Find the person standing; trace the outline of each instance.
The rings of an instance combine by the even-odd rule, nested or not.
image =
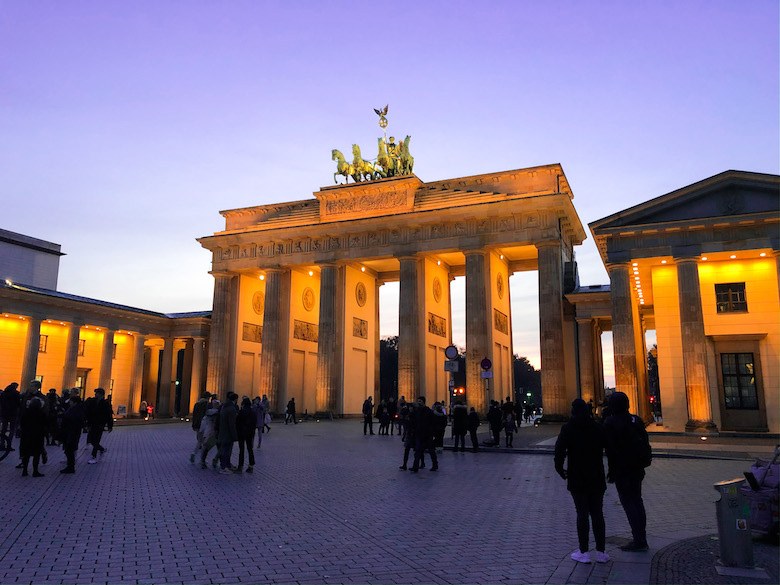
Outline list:
[[[474,407],[471,407],[468,415],[467,426],[470,436],[473,452],[478,452],[479,448],[477,432],[480,422],[479,416]]]
[[[392,396],[387,403],[387,410],[390,423],[389,428],[389,434],[392,435],[394,434],[398,413],[398,405],[397,400]]]
[[[12,444],[14,436],[15,437],[21,399],[18,389],[19,383],[13,382],[6,387],[0,396],[0,419],[2,419],[2,435],[4,444],[3,446],[6,451],[13,451]]]
[[[113,412],[110,403],[105,398],[105,390],[102,388],[96,388],[94,397],[87,399],[84,404],[86,419],[86,423],[88,428],[87,443],[93,445],[91,457],[87,462],[89,464],[97,464],[97,454],[101,455],[107,450],[100,443],[104,430],[112,431],[113,427]]]
[[[266,394],[263,394],[261,401],[265,414],[262,428],[263,432],[270,432],[271,428],[270,424],[271,420],[270,402],[269,401]]]
[[[493,439],[493,444],[490,446],[500,447],[500,436],[503,424],[503,418],[501,409],[498,402],[494,400],[491,400],[491,404],[487,416],[488,421]]]
[[[47,419],[43,407],[43,401],[37,396],[32,398],[23,415],[20,426],[21,431],[20,438],[20,454],[22,458],[22,477],[28,476],[28,467],[31,456],[33,465],[33,477],[44,477],[38,470],[40,458],[44,451],[44,443],[47,427]]]
[[[442,403],[436,401],[433,406],[432,411],[434,416],[433,421],[434,447],[438,453],[442,453],[447,424],[448,424],[446,412]]]
[[[505,445],[508,449],[513,447],[513,437],[516,430],[515,424],[514,413],[512,409],[506,412],[504,419]]]
[[[237,415],[236,424],[239,447],[239,460],[235,473],[241,473],[243,469],[245,450],[247,451],[248,459],[247,473],[252,473],[255,462],[253,450],[254,437],[257,425],[257,416],[248,397],[242,399],[241,407]]]
[[[362,411],[364,422],[364,434],[365,436],[370,429],[370,435],[374,435],[373,426],[373,407],[372,398],[370,395],[364,402],[362,406]]]
[[[633,540],[620,548],[628,552],[642,552],[648,550],[646,531],[646,513],[642,496],[642,482],[645,476],[645,467],[650,465],[652,454],[644,423],[640,418],[629,413],[629,399],[624,392],[614,392],[608,400],[609,415],[604,423],[608,464],[608,480],[615,483],[619,498],[632,531]]]
[[[62,420],[62,444],[64,452],[66,456],[66,467],[59,472],[67,475],[75,473],[75,456],[84,425],[85,419],[84,405],[79,394],[73,393],[70,398]]]
[[[403,462],[399,469],[403,470],[407,470],[408,461],[410,453],[414,450],[416,443],[414,426],[408,422],[405,426],[404,439],[404,449]],[[413,405],[409,405],[405,404],[404,408],[407,412],[407,419],[410,421],[415,409]]]
[[[238,396],[235,392],[229,392],[227,396],[227,400],[222,406],[219,415],[218,443],[220,458],[220,473],[226,474],[232,472],[233,467],[231,463],[232,450],[234,442],[238,440],[237,424],[236,423],[238,412],[237,402]]]
[[[465,453],[465,438],[468,427],[468,417],[469,415],[467,406],[463,404],[462,399],[457,399],[453,408],[452,407],[453,425],[454,449],[457,453],[460,444],[460,451]]]
[[[428,451],[430,455],[432,463],[430,471],[438,471],[438,461],[434,444],[434,415],[432,410],[426,406],[426,400],[424,396],[417,397],[417,403],[411,423],[414,427],[415,437],[415,457],[413,465],[410,471],[417,473],[424,458],[424,452]]]
[[[194,463],[196,456],[202,447],[203,438],[200,432],[200,426],[206,411],[208,410],[209,402],[211,397],[209,392],[204,392],[192,408],[192,428],[196,435],[196,445],[190,456],[190,462]]]
[[[571,419],[562,427],[556,442],[554,461],[556,472],[565,480],[574,502],[577,518],[576,523],[579,548],[570,555],[572,559],[581,563],[589,563],[594,560],[599,563],[609,562],[609,557],[605,550],[605,522],[603,512],[603,498],[606,488],[603,461],[605,442],[603,428],[591,418],[587,403],[578,398],[572,402]],[[597,551],[592,555],[589,554],[589,532],[591,522]]]
[[[258,439],[257,448],[260,448],[262,443],[262,436],[264,429],[266,412],[264,408],[264,404],[260,397],[257,396],[253,399],[251,408],[255,414],[256,422],[256,431]]]
[[[200,425],[199,431],[202,437],[202,446],[200,456],[201,469],[207,469],[206,459],[211,448],[217,445],[217,441],[219,422],[219,414],[221,405],[220,400],[212,399]],[[212,462],[212,467],[216,469],[219,458],[217,453]]]

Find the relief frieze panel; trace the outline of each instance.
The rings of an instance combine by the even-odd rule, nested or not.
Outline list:
[[[390,192],[377,190],[373,193],[366,193],[359,195],[341,199],[326,200],[324,209],[325,215],[340,215],[356,213],[367,211],[387,210],[407,206],[407,193],[404,191],[394,191]]]
[[[262,331],[263,327],[260,325],[244,322],[243,325],[242,336],[242,340],[255,343],[261,343],[262,335]]]
[[[317,343],[318,341],[318,325],[298,320],[294,320],[294,338],[299,340]]]
[[[447,333],[447,322],[444,318],[429,312],[428,315],[428,332],[438,336],[445,337],[446,339]]]
[[[353,317],[353,336],[364,339],[368,339],[368,321],[361,319],[357,317]]]
[[[508,316],[502,312],[494,308],[494,328],[501,333],[508,334]]]

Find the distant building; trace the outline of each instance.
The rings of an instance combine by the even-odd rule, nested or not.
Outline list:
[[[56,290],[59,270],[59,259],[63,254],[60,250],[60,245],[28,236],[5,230],[0,229],[0,277],[5,281],[35,286],[52,290]]]
[[[112,399],[115,411],[120,416],[137,414],[142,400],[155,405],[155,410],[163,416],[176,413],[187,414],[205,386],[205,364],[211,312],[164,314],[55,291],[61,246],[1,229],[0,264],[8,274],[0,285],[0,388],[16,380],[23,388],[31,379],[41,380],[44,389],[78,388],[83,395],[90,395],[96,387],[103,387]]]

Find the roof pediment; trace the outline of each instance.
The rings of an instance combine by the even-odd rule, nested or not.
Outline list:
[[[691,221],[712,220],[719,222],[744,219],[744,216],[780,213],[780,176],[774,175],[736,171],[727,171],[720,174],[664,195],[591,223],[590,228],[594,234],[604,233],[619,229],[624,230],[635,227],[647,227],[662,224],[686,223]]]

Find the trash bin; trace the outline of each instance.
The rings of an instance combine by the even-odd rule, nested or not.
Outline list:
[[[754,564],[752,537],[750,526],[750,507],[740,492],[740,488],[744,482],[743,477],[716,483],[713,488],[721,495],[716,503],[716,512],[718,528],[720,549],[720,564],[730,567],[752,568]]]

